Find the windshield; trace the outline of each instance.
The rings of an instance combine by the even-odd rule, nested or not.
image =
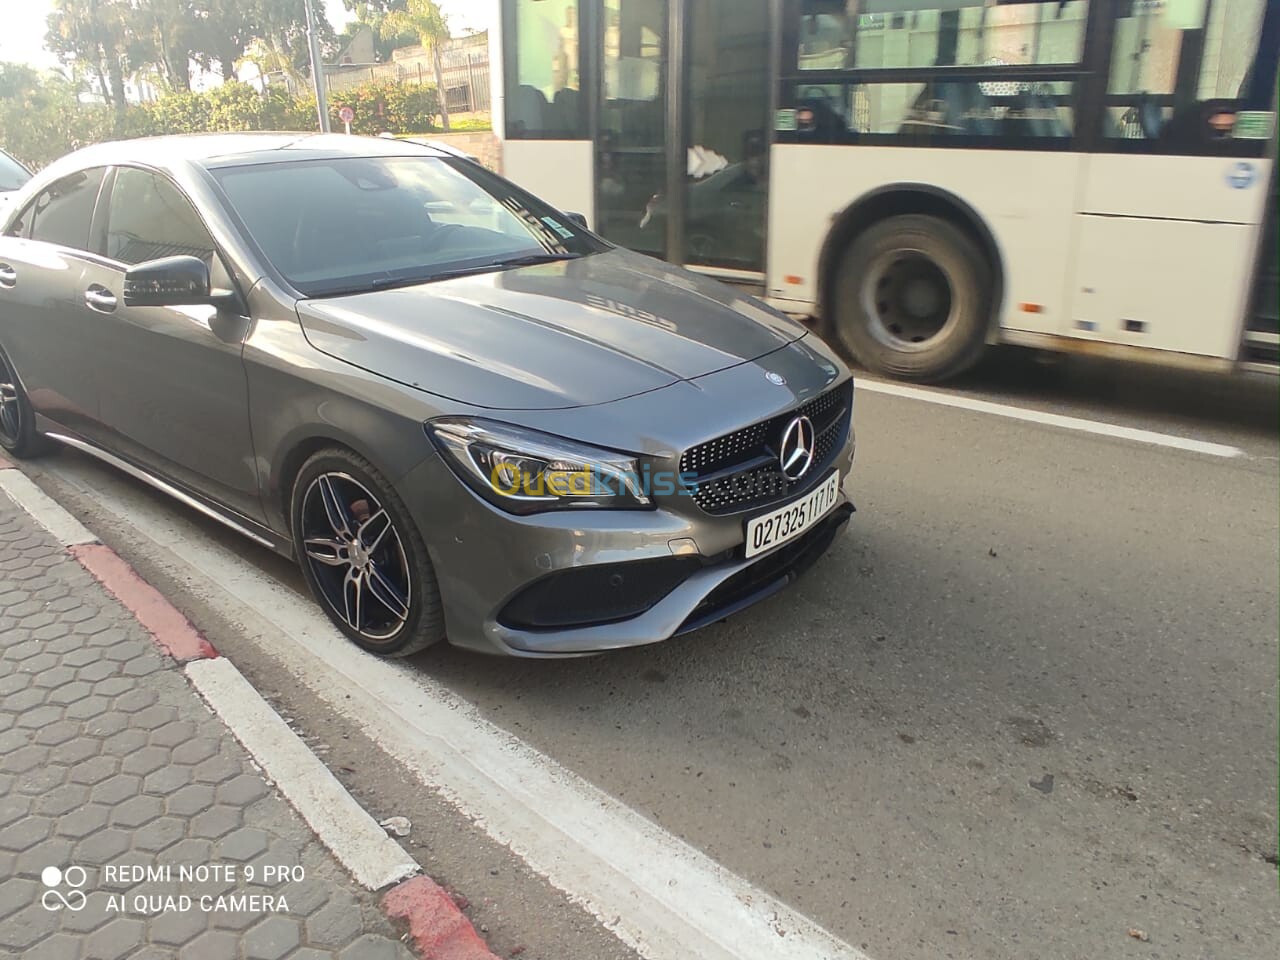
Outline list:
[[[212,171],[252,238],[289,283],[305,296],[316,297],[432,280],[544,259],[566,259],[601,251],[607,247],[561,214],[468,160],[412,156],[322,159],[230,167]]]
[[[0,150],[0,191],[12,191],[18,189],[31,179],[32,174],[19,163],[4,152]]]

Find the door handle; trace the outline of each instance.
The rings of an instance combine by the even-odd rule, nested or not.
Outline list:
[[[109,313],[115,311],[117,304],[117,297],[101,285],[93,284],[84,292],[84,300],[87,306],[99,312]]]
[[[17,273],[15,269],[7,263],[0,263],[0,287],[8,288],[12,288],[16,285],[17,279]]]

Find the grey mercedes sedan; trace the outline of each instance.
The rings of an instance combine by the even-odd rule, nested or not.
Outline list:
[[[613,246],[566,215],[468,160],[419,144],[341,136],[235,133],[94,145],[54,163],[21,189],[4,219],[0,247],[0,445],[20,458],[61,443],[100,458],[280,553],[295,557],[315,598],[346,636],[372,652],[400,657],[444,639],[463,647],[518,656],[577,655],[660,641],[721,619],[779,590],[826,550],[853,510],[845,491],[853,457],[851,375],[827,347],[805,328],[728,286]]]

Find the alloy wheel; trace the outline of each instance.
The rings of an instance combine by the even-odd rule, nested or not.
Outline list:
[[[316,477],[305,492],[301,509],[303,553],[323,597],[340,619],[361,636],[373,642],[385,641],[395,636],[408,622],[412,597],[412,579],[405,549],[392,519],[374,494],[347,473],[327,472]]]

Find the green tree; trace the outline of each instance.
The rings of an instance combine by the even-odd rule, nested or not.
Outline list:
[[[168,90],[189,90],[191,86],[191,56],[196,43],[196,0],[135,0],[134,21],[138,32],[150,38],[155,64]]]
[[[373,31],[376,56],[379,62],[389,62],[393,50],[419,42],[417,33],[411,29],[399,30],[386,23],[388,12],[404,11],[406,0],[344,0],[345,8],[356,15],[356,20],[348,25],[339,39],[342,44],[348,42],[360,26],[369,26]]]
[[[53,10],[47,21],[46,47],[67,63],[85,67],[97,81],[97,91],[120,117],[126,109],[125,78],[152,60],[154,52],[146,33],[139,29],[135,10],[127,0],[54,0]]]
[[[449,117],[444,88],[441,49],[442,45],[451,38],[446,20],[434,0],[404,0],[404,7],[388,10],[383,23],[384,27],[398,33],[413,32],[422,46],[431,49],[442,129],[447,132],[450,128]]]

